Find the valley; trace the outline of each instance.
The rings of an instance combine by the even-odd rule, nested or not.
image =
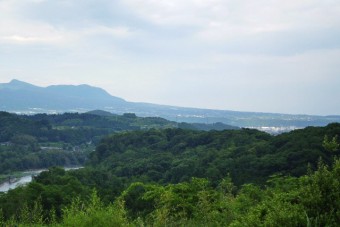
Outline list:
[[[0,224],[6,226],[89,226],[250,226],[254,224],[268,226],[279,225],[302,226],[306,224],[336,226],[340,217],[332,211],[340,209],[338,201],[340,177],[339,173],[340,131],[340,116],[320,116],[277,114],[198,109],[129,102],[110,95],[103,90],[86,85],[74,86],[54,86],[43,88],[15,80],[7,84],[0,85],[0,105],[5,111],[0,111]],[[319,200],[314,201],[316,194],[321,195]],[[6,101],[17,103],[11,106]]]
[[[340,1],[332,0],[327,1],[181,0],[163,1],[151,0],[87,1],[75,0],[0,0],[0,227],[304,227],[340,227]]]

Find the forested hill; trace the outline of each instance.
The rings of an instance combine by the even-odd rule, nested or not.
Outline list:
[[[236,127],[220,124],[213,124],[209,125],[201,124],[176,123],[157,117],[148,117],[142,118],[130,113],[120,115],[116,115],[101,111],[93,111],[89,113],[69,113],[49,115],[45,114],[29,115],[18,115],[5,112],[0,112],[0,173],[10,172],[16,170],[22,170],[42,168],[47,168],[56,165],[60,166],[79,165],[83,164],[89,152],[95,149],[95,145],[99,142],[101,138],[113,133],[135,130],[147,130],[151,128],[185,128],[205,130],[216,129],[237,129]]]
[[[161,183],[176,183],[186,181],[193,177],[207,178],[216,183],[229,173],[234,183],[238,185],[251,182],[262,183],[266,181],[271,174],[278,174],[300,176],[306,173],[308,164],[314,169],[321,157],[326,163],[330,163],[334,154],[322,146],[325,138],[336,138],[340,133],[340,124],[335,123],[324,127],[310,127],[275,136],[255,130],[245,129],[234,131],[218,131],[206,132],[175,129],[140,131],[113,135],[103,140],[97,147],[96,151],[90,155],[89,164],[95,168],[104,169],[119,177],[143,181],[149,181]]]
[[[80,144],[95,139],[95,137],[109,134],[115,132],[137,130],[145,130],[153,128],[161,129],[164,128],[183,128],[197,130],[213,130],[238,129],[238,127],[226,125],[221,123],[207,124],[199,124],[179,123],[156,117],[138,117],[132,113],[126,113],[122,115],[117,115],[102,111],[97,110],[86,113],[74,113],[54,114],[18,115],[0,111],[0,142],[8,142],[16,135],[27,135],[34,136],[40,143],[46,140],[55,142],[60,141],[76,144]]]

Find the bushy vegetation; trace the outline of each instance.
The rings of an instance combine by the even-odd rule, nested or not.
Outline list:
[[[228,176],[222,179],[217,187],[213,188],[207,179],[193,178],[189,181],[176,184],[161,185],[157,184],[147,184],[139,182],[133,183],[125,190],[111,203],[105,205],[94,190],[87,198],[75,197],[71,203],[63,208],[59,218],[52,208],[47,215],[41,204],[41,199],[30,205],[25,204],[19,209],[18,213],[10,218],[0,218],[0,224],[7,226],[40,226],[44,225],[61,226],[338,226],[340,218],[340,161],[336,158],[331,168],[320,162],[317,170],[299,178],[274,176],[267,182],[266,187],[262,188],[253,184],[245,184],[237,190]]]

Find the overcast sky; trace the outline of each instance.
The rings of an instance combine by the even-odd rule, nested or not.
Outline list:
[[[192,107],[246,111],[313,114],[327,115],[340,113],[340,0],[334,0],[145,0],[0,0],[0,83],[8,82],[14,78],[41,86],[56,84],[88,84],[104,88],[112,95],[121,97],[129,101],[138,101]]]

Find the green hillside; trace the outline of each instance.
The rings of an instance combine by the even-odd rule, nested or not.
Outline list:
[[[18,188],[0,196],[0,207],[2,211],[3,223],[7,225],[25,225],[29,224],[63,226],[285,226],[337,226],[340,219],[339,205],[340,201],[340,179],[339,144],[340,124],[336,123],[323,127],[311,127],[276,136],[249,129],[204,132],[180,129],[153,129],[145,131],[124,132],[112,135],[102,140],[91,154],[85,168],[67,172],[59,168],[52,168],[36,177],[28,186]]]
[[[138,117],[134,114],[128,113],[121,115],[108,114],[103,111],[93,111],[88,113],[70,113],[47,115],[48,114],[25,115],[18,115],[5,112],[0,112],[0,174],[23,170],[45,168],[57,165],[60,166],[66,166],[83,165],[89,153],[95,149],[95,145],[104,137],[113,133],[140,130],[147,130],[152,128],[159,129],[183,127],[187,128],[205,130],[217,129],[219,130],[229,128],[236,129],[238,128],[220,124],[215,124],[207,125],[201,124],[197,126],[185,123],[179,123],[173,122],[157,117]]]

